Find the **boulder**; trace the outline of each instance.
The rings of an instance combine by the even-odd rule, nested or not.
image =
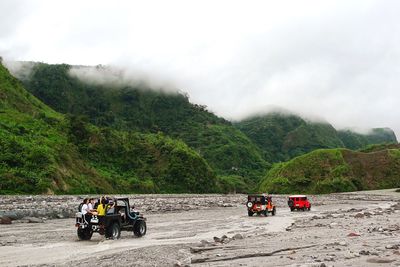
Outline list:
[[[12,222],[11,218],[4,216],[5,217],[0,217],[0,224],[11,224]]]
[[[235,234],[232,238],[233,240],[242,239],[244,238],[242,234],[239,233]]]
[[[22,219],[22,220],[26,220],[30,223],[42,223],[44,222],[43,219],[34,217],[25,217],[23,218]]]
[[[350,233],[346,236],[351,237],[357,237],[361,235],[358,233],[350,232],[352,233]]]
[[[365,217],[364,213],[357,213],[357,215],[356,213],[354,217],[357,218],[364,218]]]
[[[366,262],[373,263],[391,263],[395,261],[394,259],[380,258],[371,258],[366,260],[368,261]]]

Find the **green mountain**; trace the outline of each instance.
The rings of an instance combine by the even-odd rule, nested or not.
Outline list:
[[[273,162],[285,161],[292,158],[320,148],[330,148],[343,147],[343,143],[338,136],[336,131],[329,123],[314,123],[306,121],[300,117],[292,114],[270,113],[265,115],[252,117],[241,121],[234,125],[243,132],[264,152],[264,156],[268,161]]]
[[[393,131],[387,128],[380,128],[374,129],[371,133],[364,135],[349,131],[337,131],[333,126],[328,123],[319,123],[307,121],[296,115],[279,113],[270,113],[265,115],[255,116],[236,123],[235,126],[247,135],[263,152],[264,157],[267,161],[272,162],[286,161],[294,157],[299,156],[317,149],[328,148],[340,148],[359,149],[371,144],[388,143],[398,143]]]
[[[393,144],[386,146],[382,145],[369,148],[366,152],[360,151],[354,151],[346,149],[326,149],[316,150],[307,154],[297,157],[287,162],[274,164],[271,169],[261,182],[259,189],[260,191],[274,193],[322,193],[391,188],[400,187],[400,145]]]
[[[8,70],[0,65],[0,194],[25,193],[94,193],[173,192],[215,192],[219,190],[232,190],[232,183],[223,179],[217,181],[215,174],[208,164],[197,152],[191,149],[185,143],[160,134],[145,134],[129,131],[119,131],[104,127],[97,127],[87,122],[84,117],[72,115],[64,116],[50,108],[24,89],[21,83],[9,74]]]
[[[233,126],[230,122],[207,111],[205,107],[190,103],[186,95],[178,93],[168,93],[161,88],[150,88],[144,83],[138,83],[133,87],[120,82],[98,84],[88,81],[84,82],[69,73],[73,66],[65,65],[34,64],[29,76],[22,77],[25,87],[33,94],[55,110],[61,113],[79,116],[87,116],[89,122],[100,127],[110,127],[117,130],[130,131],[139,131],[143,133],[162,133],[175,139],[181,140],[203,157],[217,174],[223,176],[229,180],[235,180],[239,177],[250,183],[254,183],[265,174],[265,170],[269,165],[262,157],[260,149],[244,134]],[[86,70],[96,70],[95,66]],[[103,66],[96,69],[102,71]],[[233,179],[228,179],[229,175]]]
[[[389,128],[375,128],[370,132],[365,134],[361,134],[353,132],[349,130],[342,130],[338,131],[339,138],[341,139],[346,148],[353,149],[360,149],[369,145],[387,143],[397,143],[396,137],[393,131]]]
[[[250,118],[234,124],[207,111],[206,107],[191,103],[185,94],[168,92],[162,88],[151,88],[145,83],[132,83],[124,81],[100,82],[80,80],[70,73],[72,66],[31,63],[25,72],[16,79],[0,64],[0,194],[19,193],[163,193],[247,192],[258,185],[261,191],[288,193],[299,192],[320,193],[392,187],[398,186],[399,150],[394,132],[385,128],[374,129],[371,133],[363,135],[349,131],[338,131],[328,123],[316,123],[307,121],[298,116],[275,113]],[[268,162],[282,162],[273,165],[271,170]],[[347,150],[343,147],[354,149],[364,149],[357,151]],[[103,67],[96,67],[104,71]]]

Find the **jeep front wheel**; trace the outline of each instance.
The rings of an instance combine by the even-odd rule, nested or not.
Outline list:
[[[253,212],[249,210],[248,212],[248,216],[253,216],[254,213]]]
[[[78,228],[77,231],[78,238],[81,240],[90,240],[92,236],[93,232],[89,227],[87,227],[83,229],[82,228]]]
[[[140,237],[145,235],[147,230],[146,222],[142,220],[138,220],[134,225],[133,230],[135,236]]]
[[[106,230],[106,238],[117,239],[119,239],[121,234],[121,232],[119,224],[115,222]]]

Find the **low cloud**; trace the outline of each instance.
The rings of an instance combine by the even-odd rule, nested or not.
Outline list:
[[[97,66],[72,66],[69,72],[69,75],[89,84],[102,85],[111,87],[111,88],[128,86],[135,87],[139,87],[143,89],[159,91],[170,93],[178,93],[179,91],[171,82],[166,79],[162,79],[155,76],[154,77],[148,76],[149,75],[138,70],[134,70],[129,68],[123,68],[116,66],[111,66],[99,65]]]
[[[119,5],[112,5],[107,1],[37,1],[29,16],[21,16],[27,12],[21,2],[15,2],[17,15],[0,18],[4,25],[11,25],[0,39],[0,51],[13,51],[8,57],[15,60],[28,60],[77,65],[102,65],[112,66],[111,76],[102,69],[94,71],[84,68],[71,70],[72,75],[94,82],[120,82],[119,77],[128,82],[147,81],[155,87],[176,88],[189,93],[192,102],[205,105],[218,115],[235,121],[256,113],[263,113],[275,107],[280,107],[309,118],[325,119],[338,128],[354,127],[360,129],[379,127],[392,127],[400,136],[400,92],[397,87],[400,82],[400,18],[397,13],[400,8],[400,2],[395,0],[323,1],[255,1],[250,4],[233,1],[172,1],[119,1]]]

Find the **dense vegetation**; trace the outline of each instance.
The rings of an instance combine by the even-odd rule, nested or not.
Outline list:
[[[11,76],[0,63],[0,194],[17,193],[51,193],[150,192],[215,192],[219,190],[231,190],[235,188],[230,180],[222,179],[218,181],[213,171],[201,156],[181,141],[174,140],[161,134],[143,134],[96,127],[90,124],[82,116],[63,116],[45,105],[25,90],[17,79]]]
[[[375,147],[378,149],[368,153],[343,149],[326,149],[316,150],[283,163],[276,163],[264,178],[261,183],[260,190],[275,193],[325,193],[387,188],[400,187],[400,145],[389,145],[388,147],[382,146]]]
[[[285,161],[297,156],[322,148],[340,148],[359,149],[371,144],[388,143],[397,143],[396,137],[391,129],[383,128],[374,129],[371,133],[365,135],[356,133],[349,130],[343,131],[337,131],[333,126],[328,123],[322,123],[309,122],[293,114],[270,113],[265,115],[252,117],[235,124],[237,128],[244,132],[263,152],[266,160],[270,162],[276,162]]]
[[[179,93],[168,93],[162,89],[149,88],[144,82],[128,86],[124,83],[95,83],[81,80],[70,74],[71,66],[31,63],[29,71],[19,77],[23,83],[14,78],[0,63],[0,194],[17,193],[120,193],[245,192],[256,189],[258,183],[261,191],[288,193],[298,192],[321,193],[399,186],[399,149],[395,135],[390,129],[375,129],[367,136],[348,131],[336,131],[329,123],[311,123],[297,116],[274,113],[250,118],[234,124],[207,111],[206,107],[190,103],[187,95]],[[341,147],[356,149],[364,148],[356,152],[345,149],[317,149]],[[268,162],[278,162],[271,169]],[[392,141],[391,145],[381,144]]]
[[[86,81],[82,81],[69,73],[71,66],[62,65],[35,64],[30,76],[22,78],[26,88],[45,103],[60,113],[88,116],[89,122],[101,127],[111,127],[117,130],[132,131],[139,131],[143,133],[157,133],[161,132],[173,138],[182,140],[190,147],[197,151],[219,175],[231,176],[234,181],[239,175],[247,182],[253,183],[263,175],[268,165],[261,155],[261,151],[251,142],[247,136],[237,129],[229,122],[207,111],[205,107],[190,103],[186,95],[179,93],[167,93],[161,89],[150,89],[143,83],[133,86],[105,83],[100,85]]]
[[[387,128],[374,128],[370,133],[362,134],[356,133],[349,130],[344,130],[338,131],[339,138],[341,139],[345,147],[351,149],[358,149],[363,148],[369,145],[387,143],[397,143],[396,137],[394,133],[391,129]]]

